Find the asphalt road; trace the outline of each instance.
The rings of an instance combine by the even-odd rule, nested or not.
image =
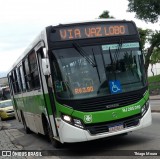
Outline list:
[[[41,135],[35,134],[36,133],[29,134],[25,134],[24,130],[22,125],[15,120],[16,119],[4,121],[4,125],[3,129],[17,129],[22,133],[24,133],[24,135],[15,139],[13,142],[24,147],[24,150],[53,150],[50,154],[55,154],[61,158],[64,159],[76,158],[81,158],[79,159],[86,158],[92,159],[103,158],[127,158],[139,158],[139,156],[135,157],[135,156],[116,156],[118,152],[122,155],[127,152],[124,150],[134,150],[134,152],[139,152],[141,150],[146,150],[146,152],[153,150],[153,151],[160,150],[160,113],[152,113],[153,121],[152,125],[150,126],[137,131],[135,131],[124,136],[120,136],[104,139],[88,142],[72,144],[65,144],[62,148],[57,150]],[[149,159],[152,157],[150,156],[146,156],[144,157]],[[154,156],[151,158],[159,158],[160,156]],[[111,156],[107,156],[108,154],[113,155]],[[126,151],[129,152],[130,154],[130,151]]]

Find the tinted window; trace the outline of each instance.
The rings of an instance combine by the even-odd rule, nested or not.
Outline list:
[[[31,78],[32,82],[32,85],[34,89],[37,88],[41,87],[40,86],[39,75],[37,61],[35,52],[34,52],[29,55],[29,59],[30,73]]]

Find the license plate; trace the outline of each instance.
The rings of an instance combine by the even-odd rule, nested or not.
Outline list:
[[[124,128],[122,123],[117,123],[119,124],[116,124],[109,126],[109,132],[113,132],[122,130]]]

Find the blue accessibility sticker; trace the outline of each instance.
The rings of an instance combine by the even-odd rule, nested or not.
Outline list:
[[[119,80],[113,80],[115,81],[111,80],[113,81],[109,81],[109,85],[111,94],[115,94],[120,93],[122,92],[121,85]]]

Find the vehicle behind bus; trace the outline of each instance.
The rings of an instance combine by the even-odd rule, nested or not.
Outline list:
[[[11,99],[10,95],[10,91],[9,86],[4,86],[6,87],[0,87],[0,100],[6,100]]]

